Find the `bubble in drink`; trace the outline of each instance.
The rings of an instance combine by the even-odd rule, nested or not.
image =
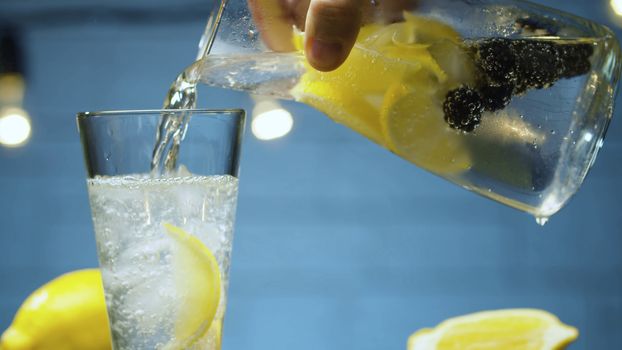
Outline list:
[[[220,328],[225,310],[228,275],[238,184],[236,177],[226,176],[184,176],[156,179],[144,176],[103,177],[87,180],[96,238],[115,350],[160,349],[182,348],[220,350]],[[177,239],[166,233],[166,225],[183,228]],[[219,279],[199,283],[206,272],[210,272],[211,265]],[[202,319],[202,310],[216,310],[212,320],[207,315]],[[198,290],[188,288],[187,284],[204,287]],[[210,255],[215,259],[212,266]]]

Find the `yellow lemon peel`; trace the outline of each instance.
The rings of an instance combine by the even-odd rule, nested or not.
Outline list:
[[[181,299],[175,322],[175,339],[166,345],[163,349],[183,349],[187,348],[203,337],[210,327],[214,319],[219,305],[221,293],[221,280],[219,267],[216,259],[211,251],[196,237],[176,226],[167,223],[163,223],[167,235],[172,238],[174,244],[172,260],[174,277],[178,295]]]
[[[413,334],[408,341],[408,350],[447,350],[472,349],[519,350],[561,350],[578,338],[578,333],[576,328],[563,324],[557,317],[545,311],[533,309],[509,309],[507,310],[485,311],[446,320],[433,329],[423,329]]]
[[[46,350],[106,350],[111,348],[111,341],[100,270],[96,269],[86,269],[71,272],[60,276],[39,288],[27,298],[19,309],[11,325],[4,333],[0,339],[0,350],[27,350],[31,349]]]

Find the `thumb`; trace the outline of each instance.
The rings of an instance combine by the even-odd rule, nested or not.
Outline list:
[[[361,0],[311,0],[305,24],[306,41],[305,46],[307,59],[312,66],[321,71],[330,71],[339,67],[345,60],[353,47],[361,25],[363,8]]]

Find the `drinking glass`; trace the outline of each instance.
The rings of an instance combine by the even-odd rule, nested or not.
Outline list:
[[[87,182],[100,266],[102,274],[114,350],[191,349],[219,350],[226,305],[228,279],[237,197],[240,148],[245,116],[243,110],[145,110],[79,113],[77,119],[88,177]],[[152,157],[161,120],[170,115],[182,116],[187,122],[185,132],[179,144],[175,167],[165,172],[152,170]]]

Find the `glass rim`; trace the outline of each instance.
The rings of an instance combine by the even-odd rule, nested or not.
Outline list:
[[[231,114],[244,114],[246,110],[239,108],[234,108],[230,109],[150,109],[128,110],[110,110],[77,112],[77,119],[84,119],[102,116],[113,116],[117,115],[122,116],[127,116],[145,114],[177,113],[184,113],[186,112],[196,114],[210,114],[214,115]]]

